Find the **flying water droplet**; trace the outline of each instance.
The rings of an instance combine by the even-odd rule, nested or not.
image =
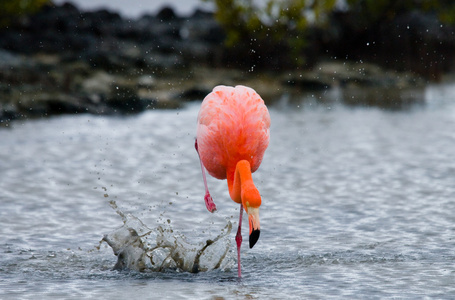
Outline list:
[[[107,242],[112,248],[118,259],[114,269],[123,270],[148,271],[153,271],[158,272],[168,270],[184,271],[195,273],[203,271],[208,271],[216,269],[226,270],[230,270],[235,264],[234,258],[229,251],[231,244],[229,236],[233,225],[228,221],[225,227],[215,239],[197,243],[189,242],[186,237],[175,232],[170,226],[171,220],[167,219],[167,224],[160,225],[155,228],[149,228],[139,219],[131,214],[125,214],[119,209],[114,201],[111,201],[111,205],[122,218],[124,223],[123,226],[104,236],[103,241]]]

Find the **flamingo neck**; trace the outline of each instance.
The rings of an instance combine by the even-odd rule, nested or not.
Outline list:
[[[247,212],[249,207],[259,207],[261,203],[261,200],[259,192],[255,186],[252,177],[251,169],[250,164],[247,160],[240,160],[236,165],[235,172],[228,172],[227,177],[228,186],[231,199],[236,202],[242,204]]]

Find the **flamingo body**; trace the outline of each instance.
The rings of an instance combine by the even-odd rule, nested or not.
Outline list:
[[[242,240],[241,228],[243,209],[248,213],[250,229],[250,249],[254,246],[258,239],[260,231],[259,218],[259,207],[261,203],[261,197],[252,180],[252,173],[258,169],[262,161],[264,153],[269,143],[270,116],[263,100],[253,89],[243,86],[230,87],[226,86],[217,86],[206,96],[201,105],[197,120],[197,136],[195,146],[199,155],[206,192],[204,199],[208,210],[212,213],[217,209],[208,190],[204,168],[212,176],[219,179],[227,179],[228,186],[231,199],[240,204],[239,226],[236,237],[238,256],[238,274],[241,278],[240,249]]]
[[[269,143],[269,137],[270,117],[266,106],[261,98],[253,89],[243,86],[230,87],[226,86],[217,86],[203,101],[198,115],[197,138],[200,158],[209,174],[218,179],[225,179],[234,173],[237,162],[241,160],[247,160],[251,167],[251,172],[255,172],[259,168],[265,151]]]

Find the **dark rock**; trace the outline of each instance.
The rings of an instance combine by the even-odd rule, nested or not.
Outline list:
[[[23,59],[17,55],[11,52],[0,49],[0,69],[5,69],[17,67],[24,63],[24,59]]]
[[[83,113],[87,111],[87,107],[82,99],[77,98],[70,96],[60,94],[54,96],[42,97],[39,100],[43,103],[45,108],[43,114],[47,115],[70,114]]]
[[[8,104],[0,103],[0,126],[5,127],[7,127],[11,121],[20,118],[20,114],[15,106],[11,104]]]
[[[284,84],[297,87],[301,89],[308,90],[322,90],[327,89],[332,86],[333,82],[326,82],[317,78],[311,78],[307,76],[303,77],[297,77],[286,80],[283,82]]]
[[[251,42],[227,49],[224,44],[225,32],[215,19],[213,13],[196,11],[191,17],[178,17],[172,9],[164,8],[156,15],[146,15],[136,20],[123,19],[119,14],[105,10],[82,12],[70,4],[47,6],[37,14],[19,18],[6,29],[0,30],[0,121],[4,124],[10,120],[25,117],[40,117],[53,114],[82,113],[107,114],[129,114],[155,108],[177,108],[183,101],[202,100],[216,84],[244,84],[254,86],[266,101],[279,98],[284,93],[323,92],[331,88],[339,88],[350,92],[356,89],[383,88],[404,88],[421,84],[421,79],[408,72],[390,72],[365,61],[376,62],[391,68],[433,74],[450,70],[455,64],[455,41],[452,28],[442,26],[434,15],[418,13],[401,14],[391,22],[362,30],[349,16],[334,16],[330,21],[340,25],[331,30],[319,29],[308,35],[310,47],[304,54],[312,60],[306,66],[315,68],[298,71],[293,68],[283,74],[275,72],[291,66],[288,52],[283,52],[284,47],[265,40],[251,48]],[[365,99],[353,93],[347,104],[366,103],[379,106],[375,100]],[[345,57],[350,54],[351,61],[330,59],[320,64],[322,52],[330,56]],[[402,104],[421,101],[415,97],[406,97],[403,101],[391,100]]]
[[[190,17],[192,19],[196,19],[194,20],[201,19],[214,20],[214,13],[212,12],[202,10],[198,8],[197,8]]]
[[[403,110],[418,105],[423,105],[425,102],[423,90],[414,88],[410,89],[394,88],[382,89],[380,90],[376,88],[348,88],[343,91],[343,103],[349,106],[377,107],[389,110]]]
[[[86,108],[87,106],[84,100],[76,97],[58,93],[50,93],[44,92],[39,94],[29,93],[22,95],[20,100],[17,104],[18,112],[22,115],[28,117],[42,117],[59,114],[72,114],[86,112]]]
[[[184,100],[193,101],[197,100],[200,101],[204,99],[211,91],[211,89],[208,89],[201,87],[194,86],[182,92],[179,96],[180,98]]]
[[[124,113],[128,114],[131,113],[136,113],[144,111],[147,107],[148,103],[139,98],[134,89],[129,87],[121,86],[116,86],[111,96],[107,99],[106,103],[109,107],[113,108],[115,112]]]
[[[174,11],[171,7],[164,7],[157,13],[156,18],[162,21],[170,21],[176,19],[177,17]]]
[[[301,90],[312,91],[325,90],[332,87],[352,87],[397,88],[401,88],[411,86],[418,86],[423,85],[423,81],[408,72],[390,72],[372,64],[362,63],[338,62],[323,62],[316,65],[312,71],[308,71],[291,73],[283,78],[283,84],[301,89]]]

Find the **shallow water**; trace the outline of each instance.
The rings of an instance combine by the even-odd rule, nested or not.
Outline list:
[[[203,201],[204,191],[197,154],[193,148],[198,102],[179,110],[148,111],[140,115],[123,118],[87,115],[60,116],[41,120],[16,121],[7,128],[0,128],[0,299],[146,298],[258,299],[271,298],[380,298],[387,297],[410,298],[455,298],[455,135],[455,85],[428,86],[423,93],[424,103],[399,110],[345,106],[340,93],[328,93],[323,105],[307,100],[287,101],[285,97],[270,107],[272,123],[270,145],[260,169],[253,175],[263,199],[261,210],[261,237],[254,249],[248,249],[246,237],[242,250],[243,278],[237,281],[236,267],[194,274],[170,269],[164,272],[115,271],[116,258],[108,245],[100,242],[104,235],[123,225],[122,219],[109,205],[114,200],[122,211],[134,215],[152,229],[166,223],[179,235],[196,244],[217,237],[229,221],[237,226],[238,208],[228,197],[226,182],[210,178],[208,183],[219,212],[210,215]],[[234,242],[230,254],[235,256]]]

